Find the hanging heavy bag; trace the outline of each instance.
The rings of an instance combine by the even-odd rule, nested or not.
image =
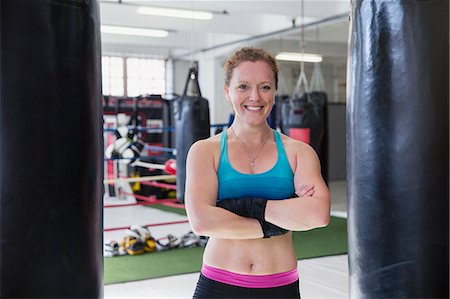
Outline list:
[[[317,152],[318,150],[320,131],[320,121],[319,116],[313,108],[309,98],[308,87],[308,82],[304,70],[304,63],[301,64],[301,69],[297,83],[292,97],[287,101],[283,101],[282,106],[281,121],[282,125],[281,128],[282,132],[294,139],[310,144]]]
[[[103,153],[101,99],[101,58],[100,21],[97,1],[63,0],[41,1],[9,1],[0,1],[0,26],[1,30],[0,57],[0,162],[1,166],[0,195],[0,298],[103,298],[103,205]]]
[[[325,91],[325,85],[320,65],[320,63],[315,63],[313,71],[311,78],[310,92],[308,94],[310,102],[311,103],[315,113],[319,118],[319,126],[318,145],[316,150],[320,160],[321,164],[321,170],[322,176],[326,183],[328,182],[328,118],[327,99],[327,95]]]
[[[282,132],[294,139],[302,141],[309,144],[318,152],[321,128],[320,119],[318,114],[310,101],[307,93],[305,93],[300,97],[296,97],[289,100],[283,101],[282,108]]]
[[[327,98],[327,93],[320,91],[311,91],[308,95],[313,110],[319,121],[317,127],[318,132],[316,138],[317,146],[316,150],[320,160],[321,164],[321,170],[323,179],[328,183],[328,121]]]
[[[352,1],[348,70],[347,135],[348,234],[349,288],[349,298],[449,298],[449,83],[449,1],[385,1],[380,5],[374,5],[375,1]]]
[[[273,108],[274,110],[275,108],[275,128],[280,128],[280,130],[284,130],[282,128],[282,109],[283,103],[290,97],[287,95],[277,95],[275,98],[275,104]]]
[[[163,125],[164,127],[168,128],[172,127],[174,123],[173,108],[173,103],[174,101],[170,99],[163,99],[162,115]],[[174,139],[174,135],[175,135],[173,130],[165,129],[162,134],[162,139],[163,147],[169,148],[173,148],[175,143]]]
[[[279,101],[277,98],[278,97],[275,97],[273,106],[271,111],[267,118],[267,122],[272,129],[276,129],[277,127],[277,109]]]
[[[184,199],[186,171],[186,160],[188,151],[191,145],[198,140],[210,137],[210,121],[208,100],[201,96],[200,88],[198,82],[198,69],[195,67],[190,67],[184,90],[183,95],[174,102],[174,112],[175,120],[176,148],[177,152],[176,156],[177,164],[177,199],[183,203]]]

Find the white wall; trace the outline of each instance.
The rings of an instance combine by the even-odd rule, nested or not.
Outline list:
[[[221,58],[207,57],[196,57],[198,62],[199,74],[199,84],[203,98],[208,99],[209,103],[211,124],[226,123],[228,122],[229,115],[232,111],[231,107],[226,100],[223,91],[224,80],[223,79],[223,61]],[[182,95],[191,62],[183,60],[178,60],[174,62],[175,76],[175,83],[174,87],[175,93]]]
[[[345,123],[345,104],[346,98],[345,93],[346,71],[346,50],[338,47],[340,55],[331,56],[325,56],[321,66],[322,73],[329,102],[329,180],[346,180],[345,157],[345,136],[346,132]],[[223,71],[223,63],[227,57],[215,57],[204,54],[195,56],[199,64],[199,82],[203,97],[208,98],[210,105],[210,116],[212,124],[228,122],[229,115],[232,110],[225,98],[223,91],[224,78]],[[290,62],[279,62],[279,85],[278,94],[292,95],[300,72],[300,63]],[[181,94],[183,90],[190,61],[179,61],[175,62],[175,89],[177,93]],[[313,64],[305,63],[305,71],[308,81],[310,81],[313,69]]]
[[[199,82],[203,97],[208,98],[210,105],[210,113],[211,123],[224,123],[228,121],[229,115],[232,111],[231,107],[226,100],[223,91],[224,78],[223,69],[223,64],[226,57],[216,57],[204,54],[195,56],[199,66]],[[325,57],[321,65],[326,91],[330,102],[345,102],[346,57]],[[292,62],[279,62],[279,85],[278,94],[284,94],[291,95],[293,92],[300,73],[300,63]],[[175,90],[177,94],[182,94],[190,62],[191,61],[177,60],[175,63]],[[309,63],[305,63],[305,71],[308,81],[310,81],[313,69],[313,64]]]

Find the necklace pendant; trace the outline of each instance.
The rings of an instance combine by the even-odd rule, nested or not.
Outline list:
[[[251,161],[251,166],[254,167],[254,161]]]

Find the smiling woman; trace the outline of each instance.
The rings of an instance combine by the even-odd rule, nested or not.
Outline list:
[[[263,61],[244,61],[237,66],[232,70],[233,75],[229,83],[225,85],[224,90],[227,99],[231,104],[235,113],[235,117],[240,119],[249,118],[249,125],[259,126],[266,121],[266,118],[272,109],[276,90],[276,82],[273,73],[269,64]]]
[[[234,109],[235,117],[229,129],[216,136],[194,143],[188,154],[185,199],[187,213],[191,226],[197,234],[210,236],[204,255],[202,271],[193,298],[300,298],[296,255],[292,243],[292,231],[301,231],[326,226],[329,220],[330,202],[328,190],[321,176],[320,165],[316,153],[309,145],[292,139],[271,129],[266,120],[273,106],[277,88],[278,70],[274,57],[268,52],[260,48],[245,47],[231,55],[224,65],[225,77],[224,94]]]

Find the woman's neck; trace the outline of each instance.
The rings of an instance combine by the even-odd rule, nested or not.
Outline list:
[[[247,142],[252,143],[261,143],[265,141],[268,137],[268,135],[272,130],[268,124],[266,123],[260,126],[253,126],[243,125],[235,121],[231,126],[230,129],[232,129],[239,137]]]

